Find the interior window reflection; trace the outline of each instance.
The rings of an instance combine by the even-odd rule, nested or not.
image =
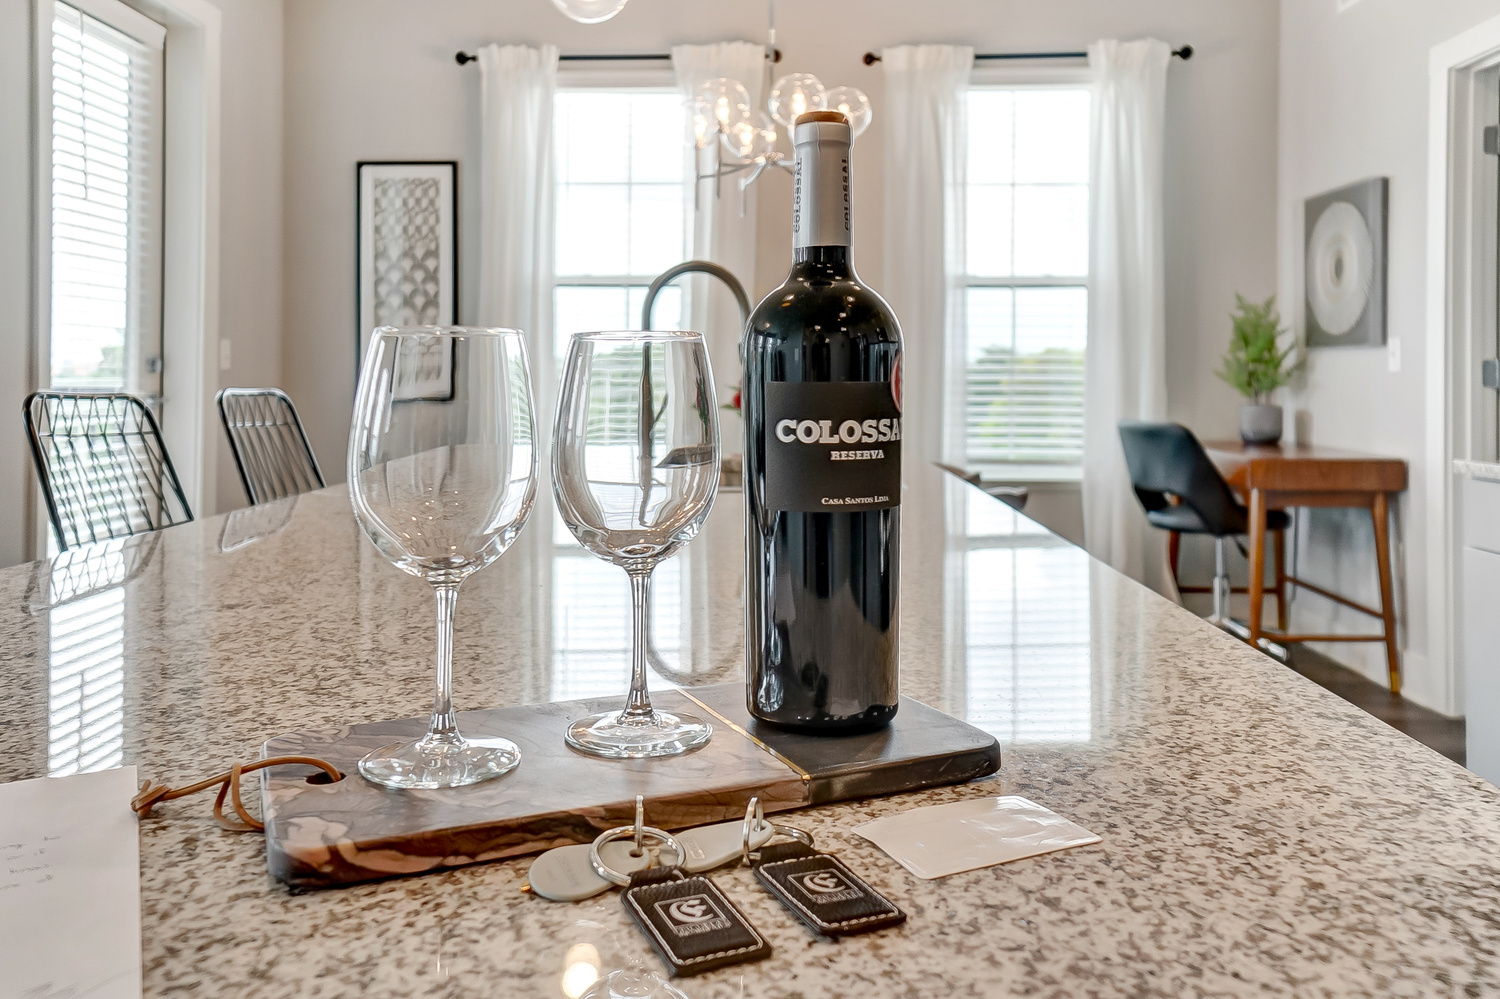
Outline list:
[[[629,674],[631,649],[631,602],[628,578],[618,567],[597,559],[575,544],[557,547],[553,564],[553,598],[554,666],[551,699],[557,701],[596,697],[617,697]],[[669,667],[679,666],[682,642],[681,559],[670,559],[658,566],[652,577],[652,648]],[[679,686],[656,670],[649,680],[653,689]]]
[[[46,599],[50,655],[48,773],[58,776],[113,768],[123,763],[125,596],[124,583],[149,554],[150,546],[122,539],[78,548],[58,556],[50,567]]]
[[[966,720],[1006,742],[1047,742],[1086,741],[1091,737],[1092,709],[1088,559],[1082,552],[1040,529],[1006,505],[976,493],[966,498],[967,550],[963,553],[964,637],[967,657]]]

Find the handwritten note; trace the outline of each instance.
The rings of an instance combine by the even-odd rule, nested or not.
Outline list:
[[[139,848],[137,820],[128,803],[138,787],[134,766],[98,772],[0,784],[0,999],[139,999],[142,993],[141,974]]]

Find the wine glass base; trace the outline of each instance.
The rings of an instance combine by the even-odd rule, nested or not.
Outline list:
[[[632,967],[611,972],[598,980],[580,995],[580,999],[689,999],[686,995],[666,981],[659,973],[641,967]]]
[[[501,738],[438,740],[425,737],[415,742],[392,744],[373,751],[359,762],[359,771],[367,779],[382,786],[399,789],[433,789],[465,786],[502,776],[515,768],[520,762],[520,749],[511,741]]]
[[[568,745],[583,753],[599,757],[619,759],[650,758],[679,755],[700,748],[711,740],[713,730],[710,723],[693,715],[654,711],[649,715],[632,718],[617,710],[594,714],[575,721],[566,730],[565,739]]]

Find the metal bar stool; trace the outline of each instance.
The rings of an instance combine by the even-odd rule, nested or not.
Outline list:
[[[1178,534],[1202,534],[1215,538],[1215,573],[1212,588],[1214,609],[1209,621],[1244,638],[1249,632],[1228,617],[1228,604],[1231,591],[1226,564],[1225,539],[1250,533],[1249,512],[1238,500],[1195,436],[1182,425],[1124,420],[1117,425],[1132,485],[1151,525]],[[1279,540],[1291,521],[1285,510],[1266,510],[1266,529],[1278,536],[1277,596],[1279,616],[1285,617],[1284,567],[1280,564],[1283,547]],[[1175,556],[1171,562],[1175,582],[1177,568]]]
[[[225,388],[218,393],[216,401],[247,497],[252,506],[325,487],[325,482],[294,405],[286,393],[274,388]]]
[[[135,535],[194,519],[153,414],[141,400],[127,393],[72,393],[47,390],[33,393],[22,403],[26,429],[57,543],[63,552],[85,543]]]

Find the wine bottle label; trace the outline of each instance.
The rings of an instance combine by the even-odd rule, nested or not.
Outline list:
[[[894,507],[900,504],[901,472],[901,418],[889,382],[769,382],[765,384],[765,508],[772,510],[799,512],[853,512]]]

